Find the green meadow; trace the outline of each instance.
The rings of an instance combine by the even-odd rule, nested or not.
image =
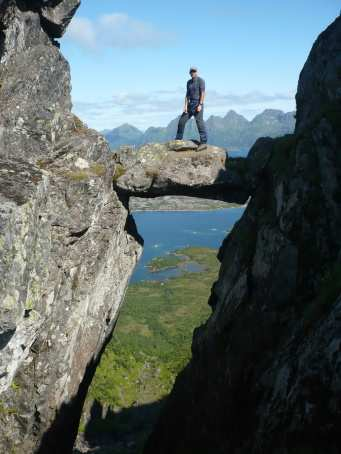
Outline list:
[[[101,410],[86,423],[82,422],[81,429],[86,439],[92,440],[95,446],[97,438],[107,439],[111,447],[99,452],[113,454],[140,453],[144,442],[149,433],[162,405],[162,400],[169,394],[176,376],[190,359],[193,330],[207,319],[211,311],[207,303],[212,284],[216,280],[219,267],[215,249],[190,247],[179,251],[165,258],[154,259],[150,265],[153,269],[162,270],[172,266],[181,266],[181,261],[190,261],[200,264],[204,271],[193,273],[184,271],[181,276],[163,281],[143,281],[130,286],[112,339],[107,347],[92,383],[86,405],[87,413],[96,408]]]

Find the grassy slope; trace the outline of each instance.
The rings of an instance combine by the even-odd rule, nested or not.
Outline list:
[[[113,454],[138,452],[151,426],[153,418],[143,416],[144,420],[141,425],[137,411],[128,413],[121,409],[142,408],[167,396],[178,373],[187,362],[190,356],[190,349],[193,329],[207,319],[210,312],[207,302],[212,284],[217,277],[218,263],[215,250],[204,248],[188,248],[177,252],[206,267],[204,272],[196,273],[186,273],[179,277],[163,282],[142,282],[129,286],[126,299],[113,339],[106,350],[90,390],[87,405],[88,409],[95,400],[104,408],[109,408],[116,413],[105,419],[97,419],[94,424],[88,426],[86,430],[88,434],[111,433],[117,432],[122,440],[137,440],[137,447],[125,450],[124,443],[120,449],[113,448],[106,452]]]

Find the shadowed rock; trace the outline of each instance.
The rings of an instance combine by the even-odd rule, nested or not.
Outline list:
[[[42,5],[40,11],[40,15],[43,28],[47,32],[50,37],[55,38],[60,38],[64,33],[68,25],[80,4],[80,0],[44,0],[41,1]]]
[[[340,19],[337,19],[334,23],[330,25],[326,31],[319,36],[309,55],[308,59],[301,72],[298,87],[296,98],[297,102],[297,116],[296,131],[302,131],[319,117],[322,111],[329,108],[333,105],[340,106],[341,102],[340,73],[341,75],[341,54],[340,50],[341,34]]]
[[[221,270],[210,299],[213,312],[207,323],[194,332],[192,361],[180,375],[162,417],[145,451],[149,454],[290,454],[306,452],[321,454],[339,452],[341,339],[340,313],[341,251],[341,170],[340,57],[340,18],[318,40],[302,73],[298,93],[298,122],[296,134],[278,139],[260,139],[245,159],[228,159],[223,149],[211,148],[199,153],[192,142],[147,145],[139,150],[112,155],[104,139],[71,114],[69,67],[53,40],[64,31],[79,1],[0,1],[0,347],[0,452],[9,453],[70,454],[85,396],[103,349],[112,333],[130,276],[141,252],[141,240],[126,207],[129,196],[152,197],[169,194],[191,195],[243,202],[251,195],[249,206],[220,249]]]
[[[317,40],[301,75],[297,97],[297,134],[277,139],[257,142],[248,156],[248,169],[254,169],[252,197],[242,217],[225,240],[219,252],[221,268],[209,302],[214,312],[206,323],[194,332],[191,361],[179,376],[161,417],[145,449],[145,454],[320,454],[340,452],[341,390],[341,208],[341,105],[340,101],[341,85],[341,18],[338,18]]]

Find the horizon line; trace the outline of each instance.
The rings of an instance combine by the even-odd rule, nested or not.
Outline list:
[[[206,122],[213,117],[217,117],[222,119],[226,117],[230,113],[234,113],[244,118],[248,123],[252,123],[257,117],[264,114],[265,112],[270,111],[280,112],[285,115],[290,114],[296,115],[296,110],[288,111],[284,111],[280,109],[276,109],[266,108],[261,112],[255,115],[250,120],[246,118],[243,114],[238,113],[236,110],[232,109],[228,110],[224,116],[216,115],[212,114],[204,121]],[[166,128],[175,120],[181,116],[179,115],[164,126],[152,126],[154,125],[149,126],[144,130],[128,122],[125,122],[111,129],[106,128],[98,131],[101,133],[111,132],[124,126],[128,126],[132,127],[136,129],[142,133],[145,133],[148,129],[153,128]],[[194,119],[192,118],[190,121]]]

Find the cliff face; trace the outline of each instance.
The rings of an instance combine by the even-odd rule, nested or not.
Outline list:
[[[341,347],[341,236],[340,188],[341,103],[341,18],[319,37],[301,75],[297,97],[298,108],[296,134],[279,139],[262,139],[256,143],[246,160],[227,160],[224,151],[211,148],[202,154],[182,143],[148,146],[137,155],[111,156],[106,141],[71,114],[69,69],[54,40],[62,35],[80,1],[76,0],[0,0],[0,351],[0,451],[6,453],[70,453],[85,395],[102,350],[113,330],[127,283],[141,251],[140,241],[126,207],[130,196],[150,197],[178,194],[243,202],[252,195],[244,215],[220,249],[221,271],[210,300],[214,312],[206,324],[195,331],[193,342],[193,359],[178,379],[162,417],[146,449],[147,454],[269,453],[273,454],[338,453],[341,416],[340,388]]]
[[[338,18],[317,40],[300,77],[297,97],[298,109],[296,134],[279,139],[258,142],[250,152],[248,162],[260,153],[264,156],[264,166],[244,215],[224,242],[220,250],[221,270],[210,300],[213,312],[209,320],[194,332],[192,361],[179,376],[160,420],[145,450],[145,454],[251,454],[320,454],[341,452],[339,432],[341,421],[341,252],[341,161],[340,157],[341,143],[341,18]]]
[[[112,331],[128,280],[142,248],[137,241],[134,226],[125,208],[112,188],[112,179],[115,169],[107,144],[101,136],[85,127],[71,112],[69,68],[53,39],[61,36],[78,4],[78,0],[52,1],[27,1],[1,0],[0,5],[0,300],[0,453],[66,453],[71,451],[85,394],[101,352]]]

